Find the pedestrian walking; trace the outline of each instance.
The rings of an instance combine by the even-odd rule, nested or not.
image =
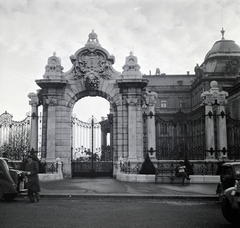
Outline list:
[[[27,158],[27,162],[26,166],[25,173],[27,177],[28,183],[28,198],[29,198],[28,202],[31,203],[38,202],[39,200],[40,194],[39,196],[40,188],[39,179],[38,175],[39,169],[38,162],[34,161],[33,162],[33,158],[30,154]]]
[[[190,178],[187,173],[186,168],[186,166],[182,163],[184,162],[179,162],[179,164],[176,168],[176,172],[175,176],[178,177],[182,177],[182,183],[184,186],[185,179],[190,180]]]

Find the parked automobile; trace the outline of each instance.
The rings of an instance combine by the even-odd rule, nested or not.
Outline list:
[[[0,158],[0,199],[5,198],[3,199],[9,200],[13,200],[19,193],[26,192],[26,187],[24,171],[14,169],[15,165],[13,161],[9,159],[5,158]]]
[[[219,170],[220,177],[220,181],[217,187],[216,194],[218,194],[219,198],[219,199],[222,203],[222,197],[224,193],[225,190],[231,187],[234,187],[236,179],[238,182],[240,179],[240,162],[227,162],[222,165],[221,166]]]
[[[222,197],[222,211],[223,215],[227,221],[234,225],[239,225],[236,227],[240,227],[240,181],[237,181],[236,179],[235,186],[233,187],[231,187],[226,190],[225,191]],[[237,173],[240,177],[240,166],[238,170],[237,168]]]

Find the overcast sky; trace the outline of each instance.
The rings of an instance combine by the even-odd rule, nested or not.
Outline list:
[[[13,115],[13,120],[23,120],[30,109],[27,95],[31,92],[35,92],[39,88],[35,82],[36,79],[42,79],[48,59],[55,52],[61,59],[64,72],[68,71],[72,65],[68,57],[86,44],[89,34],[93,29],[98,35],[99,42],[110,54],[114,55],[116,61],[113,66],[117,71],[122,72],[122,67],[125,62],[125,58],[132,50],[137,58],[143,74],[155,73],[156,68],[160,68],[161,73],[172,74],[180,74],[188,72],[192,73],[196,63],[202,63],[206,54],[217,40],[221,39],[220,29],[225,28],[225,38],[233,40],[240,46],[240,0],[104,0],[4,0],[0,0],[0,114],[6,111]],[[98,119],[107,112],[109,107],[99,101],[97,105],[90,105],[99,111],[90,110],[86,117],[81,117],[85,121],[93,114]],[[85,107],[84,114],[90,107],[86,108],[86,103],[81,105],[82,99],[77,104]],[[103,108],[98,107],[107,107],[107,111]]]

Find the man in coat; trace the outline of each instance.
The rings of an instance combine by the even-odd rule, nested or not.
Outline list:
[[[30,154],[27,158],[28,163],[26,165],[25,173],[28,179],[28,191],[29,203],[33,203],[37,201],[37,202],[39,201],[39,197],[40,187],[38,175],[39,167],[37,162],[32,160],[34,159],[33,158]],[[35,199],[36,197],[36,201]]]

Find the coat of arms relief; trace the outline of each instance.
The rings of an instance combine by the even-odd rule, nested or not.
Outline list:
[[[100,81],[100,77],[104,79],[110,79],[112,71],[111,70],[111,64],[106,58],[102,52],[96,49],[95,50],[91,50],[87,49],[79,55],[78,59],[71,59],[73,63],[74,67],[73,77],[76,79],[84,78],[85,88],[90,90],[94,89],[98,89]]]

